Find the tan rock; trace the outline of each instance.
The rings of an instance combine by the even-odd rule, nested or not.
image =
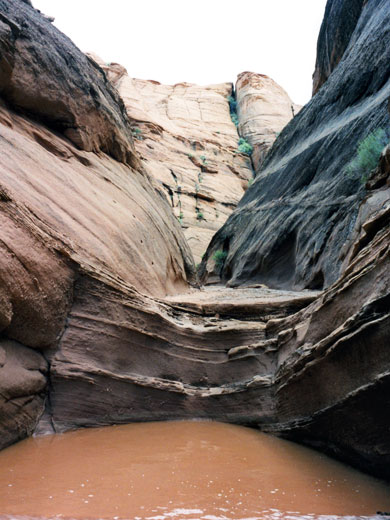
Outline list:
[[[3,221],[10,212],[13,225],[2,225],[0,234],[4,251],[1,260],[2,286],[8,287],[7,277],[20,271],[19,284],[23,284],[23,274],[37,279],[39,294],[43,294],[45,286],[52,282],[51,290],[58,291],[52,281],[45,281],[49,263],[43,268],[38,266],[40,257],[42,266],[47,255],[43,250],[42,244],[77,263],[85,271],[119,284],[129,284],[146,294],[163,295],[186,287],[186,270],[191,269],[191,255],[180,232],[180,227],[161,194],[145,172],[136,170],[105,155],[100,156],[77,150],[72,144],[42,127],[4,109],[0,110],[0,135],[2,139],[2,160],[0,166],[0,185],[8,201],[3,203]],[[34,283],[30,281],[31,289],[21,286],[21,293],[27,295],[33,308]],[[56,271],[59,284],[61,270],[51,262],[50,270]],[[13,255],[6,254],[8,245]],[[61,293],[66,293],[63,283]],[[26,260],[27,250],[31,256]],[[32,254],[37,249],[37,258]],[[24,271],[18,265],[25,265]]]
[[[240,200],[252,176],[251,162],[249,157],[238,152],[238,133],[230,117],[228,97],[232,92],[232,85],[228,83],[216,85],[202,86],[186,83],[182,83],[171,86],[152,81],[131,79],[119,64],[107,66],[98,57],[91,55],[103,68],[122,96],[129,116],[132,122],[136,149],[145,168],[162,186],[174,213],[181,223],[183,230],[196,262],[200,261],[213,234],[225,221]]]
[[[278,135],[294,115],[299,111],[301,107],[293,103],[284,89],[268,76],[251,72],[239,73],[236,85],[237,111],[239,119],[238,131],[240,135],[246,139],[253,147],[252,159],[255,172],[259,169],[267,152],[272,145]]]

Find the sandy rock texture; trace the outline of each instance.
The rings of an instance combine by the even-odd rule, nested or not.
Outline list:
[[[256,179],[225,224],[213,238],[204,259],[203,274],[207,279],[208,263],[216,250],[224,250],[226,254],[222,274],[222,279],[232,287],[256,281],[277,288],[300,289],[305,288],[318,289],[334,283],[341,273],[345,252],[344,246],[356,220],[360,204],[365,194],[364,179],[369,172],[347,170],[348,166],[356,156],[359,143],[378,128],[388,129],[389,114],[387,106],[390,95],[390,49],[386,39],[390,25],[390,4],[384,1],[368,0],[365,4],[343,57],[320,90],[283,130],[256,175]]]
[[[361,205],[352,236],[348,244],[348,258],[343,275],[313,303],[290,318],[268,321],[265,334],[277,335],[278,367],[275,373],[275,422],[265,429],[314,446],[377,475],[390,479],[390,416],[383,412],[390,408],[390,352],[389,348],[390,314],[390,152],[387,148],[378,167],[367,184],[367,193]]]
[[[47,382],[47,363],[41,354],[26,347],[15,341],[4,339],[0,339],[0,449],[16,441],[32,434],[35,426],[36,420],[42,412],[45,397]]]
[[[274,340],[265,338],[266,321],[270,318],[284,317],[312,302],[316,293],[289,294],[269,293],[261,289],[249,289],[226,295],[223,290],[209,292],[198,291],[169,298],[165,301],[148,298],[137,293],[120,291],[107,285],[103,286],[90,278],[82,278],[75,284],[73,305],[68,317],[67,327],[51,360],[51,382],[49,414],[50,421],[44,418],[43,430],[49,422],[57,433],[73,428],[136,421],[200,418],[255,425],[272,417],[272,377],[275,361]]]
[[[2,0],[0,4],[0,47],[1,51],[0,66],[0,95],[17,109],[29,114],[43,122],[52,129],[63,134],[80,149],[90,151],[104,151],[119,160],[133,165],[136,161],[132,144],[132,138],[125,110],[120,98],[95,63],[77,49],[70,39],[53,27],[48,19],[37,11],[28,3],[20,1],[13,2]]]
[[[212,236],[226,220],[241,198],[253,176],[250,158],[238,152],[238,135],[229,113],[228,96],[232,94],[232,87],[230,83],[206,86],[183,83],[171,86],[152,81],[134,79],[129,76],[124,68],[116,64],[106,65],[95,55],[95,60],[100,64],[121,95],[132,123],[135,147],[147,172],[157,180],[182,227],[184,234],[193,253],[196,264],[200,261]]]
[[[253,146],[252,161],[255,172],[259,169],[266,155],[276,138],[291,119],[302,107],[293,103],[284,89],[268,76],[251,72],[244,72],[238,75],[235,88],[239,123],[238,128],[239,134],[243,137]]]
[[[390,151],[386,148],[377,168],[367,177],[344,174],[360,139],[388,121],[390,52],[383,37],[390,26],[390,9],[387,1],[367,0],[345,55],[315,97],[284,129],[237,209],[211,243],[204,266],[212,265],[212,253],[221,248],[220,273],[232,286],[245,283],[246,287],[190,289],[193,271],[192,256],[175,213],[183,190],[188,205],[208,201],[208,212],[228,205],[225,191],[220,198],[212,194],[224,183],[247,183],[248,158],[234,152],[237,137],[226,100],[231,85],[200,87],[184,84],[168,87],[149,81],[130,80],[121,66],[112,64],[105,72],[65,40],[67,62],[86,64],[86,74],[76,81],[71,69],[62,75],[45,61],[53,44],[55,60],[60,60],[63,36],[25,1],[0,2],[1,89],[0,123],[0,449],[30,434],[133,421],[190,418],[209,418],[251,425],[316,446],[374,474],[390,479],[389,409],[390,383],[389,331]],[[24,106],[19,102],[17,85],[31,84],[31,68],[39,67],[40,51],[44,56],[38,91],[28,89]],[[76,134],[52,123],[69,119],[81,115]],[[119,87],[132,118],[130,122],[106,75]],[[72,96],[71,111],[64,116],[62,100]],[[300,292],[268,288],[264,284],[305,289]],[[99,85],[99,104],[91,103],[95,85]],[[50,99],[41,105],[42,95],[51,84]],[[185,232],[195,237],[195,220]],[[195,179],[205,188],[192,189]],[[160,156],[162,173],[156,174]],[[134,134],[137,151],[131,146]]]
[[[1,22],[0,41],[8,56],[2,54],[0,77],[2,99],[0,103],[0,143],[1,151],[0,174],[0,339],[6,343],[2,373],[12,370],[12,379],[2,378],[0,416],[6,418],[7,435],[0,437],[0,445],[8,444],[33,430],[42,412],[46,382],[42,367],[47,361],[32,349],[42,351],[49,362],[67,325],[68,315],[72,308],[75,281],[87,276],[126,291],[130,289],[157,296],[186,289],[193,270],[192,255],[164,196],[136,158],[132,143],[131,128],[119,97],[101,70],[81,53],[69,40],[24,1],[0,2]],[[64,128],[73,117],[78,118],[81,141],[77,143]],[[94,103],[93,89],[99,89]]]

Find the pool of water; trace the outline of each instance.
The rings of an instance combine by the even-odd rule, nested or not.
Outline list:
[[[371,516],[378,511],[390,511],[390,490],[388,484],[363,474],[310,449],[243,427],[211,422],[162,422],[125,425],[85,430],[25,440],[0,452],[0,514],[51,517],[135,519],[162,520],[175,519],[233,520],[252,519],[288,519],[317,518],[333,516]]]

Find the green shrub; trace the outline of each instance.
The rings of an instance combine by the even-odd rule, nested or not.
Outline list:
[[[201,154],[200,158],[204,165],[205,163],[206,165],[207,160],[206,156],[202,155]]]
[[[230,114],[236,114],[237,112],[237,102],[235,98],[231,95],[227,97],[229,104]]]
[[[356,155],[347,167],[347,173],[350,174],[359,173],[362,182],[366,182],[369,175],[372,170],[377,167],[383,148],[388,142],[388,138],[386,132],[382,127],[369,134],[359,143]]]
[[[234,96],[230,95],[227,99],[228,99],[229,105],[230,114],[232,122],[234,123],[236,127],[238,126],[239,122],[237,114],[237,102]]]
[[[216,251],[215,251],[212,257],[215,262],[215,267],[216,265],[217,269],[222,269],[223,266],[227,256],[227,252],[226,251],[218,250]]]
[[[253,150],[253,148],[251,144],[244,138],[240,137],[239,141],[238,142],[238,151],[241,153],[246,154],[250,156],[252,154]]]
[[[140,128],[136,127],[132,129],[132,133],[133,137],[139,140],[143,140],[142,134],[142,130]]]
[[[235,125],[237,127],[239,123],[238,116],[235,114],[231,114],[231,119],[232,121]]]
[[[197,217],[196,215],[197,220],[204,220],[204,216],[202,212],[199,210],[197,210]]]

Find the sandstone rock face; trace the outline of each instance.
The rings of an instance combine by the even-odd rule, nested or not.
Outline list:
[[[269,419],[273,412],[272,397],[272,376],[275,359],[274,340],[264,338],[266,319],[285,316],[305,306],[315,298],[314,294],[264,293],[259,289],[227,295],[223,291],[200,297],[199,293],[177,296],[165,302],[146,298],[134,292],[118,290],[86,277],[76,283],[74,300],[66,328],[51,363],[50,418],[55,431],[60,432],[77,427],[142,421],[191,418],[212,418],[217,420],[255,424]]]
[[[184,224],[191,219],[180,209],[179,198],[186,197],[186,208],[206,200],[205,213],[235,205],[225,191],[217,197],[218,187],[231,182],[232,192],[240,185],[243,190],[250,174],[248,158],[235,152],[237,136],[226,101],[231,85],[200,87],[184,84],[168,87],[149,81],[131,80],[118,64],[104,69],[120,90],[132,119],[130,125],[120,100],[100,68],[65,41],[67,62],[87,66],[81,80],[73,82],[72,69],[63,77],[44,60],[39,93],[27,84],[40,56],[62,58],[62,36],[23,0],[15,0],[12,5],[0,0],[3,15],[0,20],[0,81],[3,97],[0,108],[0,448],[33,433],[134,421],[200,417],[250,424],[318,447],[375,474],[390,478],[389,414],[390,378],[389,336],[390,152],[386,149],[378,166],[365,185],[361,174],[344,174],[360,139],[387,121],[389,54],[384,36],[390,24],[390,8],[385,1],[367,0],[350,41],[355,41],[313,100],[285,127],[240,205],[211,243],[202,269],[217,270],[212,253],[221,250],[219,270],[230,285],[245,283],[247,288],[188,289],[194,263],[172,206]],[[261,283],[278,286],[316,288],[327,285],[325,292],[272,290]],[[188,223],[187,236],[196,236],[197,218]],[[70,119],[80,116],[73,133],[64,130]],[[243,95],[242,110],[258,114]],[[48,103],[40,103],[48,85],[53,85]],[[89,98],[99,84],[99,103],[93,104]],[[68,113],[58,100],[72,98]],[[133,133],[141,160],[137,159],[130,139]],[[24,81],[27,89],[24,101],[20,91]],[[258,81],[250,74],[248,88]]]
[[[315,69],[313,76],[313,94],[314,96],[328,78],[343,56],[347,48],[360,16],[365,0],[332,0],[327,3],[325,14],[321,27],[317,45],[317,55]]]
[[[387,1],[369,0],[364,5],[361,16],[352,35],[348,49],[322,88],[285,128],[268,154],[252,185],[245,194],[235,211],[213,238],[204,260],[203,276],[207,278],[208,262],[216,250],[225,250],[226,257],[222,271],[223,278],[231,287],[255,281],[277,288],[319,288],[328,286],[339,277],[344,259],[344,245],[353,227],[361,200],[365,196],[364,179],[368,172],[348,171],[348,166],[355,156],[359,142],[376,129],[388,127],[388,100],[390,96],[390,86],[387,81],[390,73],[390,49],[385,38],[390,26],[390,6]]]
[[[0,1],[0,48],[1,52],[0,65],[0,91],[2,98],[6,100],[15,108],[43,121],[51,128],[63,134],[80,149],[90,151],[104,151],[120,161],[135,165],[135,159],[131,133],[124,108],[118,95],[99,68],[75,47],[73,43],[28,3],[18,0],[13,1],[4,0]],[[44,33],[45,41],[41,38]]]
[[[147,172],[159,182],[174,213],[179,220],[196,262],[200,261],[212,236],[226,220],[239,201],[253,176],[250,158],[238,152],[238,133],[230,117],[228,99],[232,92],[231,83],[201,87],[196,85],[184,83],[171,86],[152,81],[133,79],[129,77],[124,69],[115,63],[107,67],[98,58],[94,57],[105,70],[123,99],[133,128],[136,149]]]
[[[35,425],[43,411],[45,395],[47,364],[42,355],[14,341],[0,339],[0,449],[20,439],[32,434]]]
[[[41,355],[26,347],[43,350],[50,363],[65,329],[67,317],[73,306],[73,287],[76,280],[88,276],[120,291],[136,290],[157,296],[186,289],[193,270],[193,260],[178,223],[155,183],[142,168],[132,147],[131,129],[119,97],[102,72],[62,35],[24,1],[1,2],[1,45],[10,55],[2,55],[0,80],[3,99],[0,104],[1,163],[0,168],[0,339],[2,343],[1,395],[5,402],[0,404],[1,422],[7,431],[1,441],[2,447],[33,431],[43,409],[46,363]],[[53,125],[62,132],[72,117],[76,118],[81,138],[77,148],[70,133],[63,131],[71,140],[52,130]],[[93,88],[99,91],[94,102]],[[33,119],[21,114],[27,110]],[[2,377],[11,372],[15,377]]]
[[[349,250],[349,260],[342,277],[308,307],[290,318],[268,322],[265,333],[278,336],[278,367],[275,374],[276,398],[275,422],[266,429],[312,445],[384,478],[390,479],[390,416],[383,412],[390,407],[390,360],[389,341],[390,319],[389,256],[390,244],[390,154],[387,149],[369,189],[361,206],[353,235],[355,240]]]
[[[244,72],[238,75],[235,89],[236,89],[237,112],[239,121],[238,129],[240,136],[244,137],[253,147],[252,159],[254,170],[258,170],[276,138],[293,116],[299,111],[301,107],[293,103],[283,88],[267,76],[250,72]]]

